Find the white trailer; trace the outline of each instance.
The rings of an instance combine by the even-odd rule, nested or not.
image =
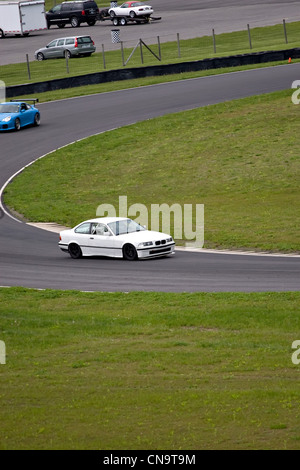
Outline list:
[[[24,1],[12,2],[0,1],[0,38],[3,38],[4,36],[9,34],[27,36],[30,32],[43,30],[47,29],[45,14],[45,4],[44,0],[36,1]]]

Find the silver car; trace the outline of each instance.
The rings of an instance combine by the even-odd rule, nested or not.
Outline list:
[[[96,49],[94,42],[90,36],[71,36],[73,37],[59,38],[54,40],[49,43],[46,47],[39,49],[35,52],[35,58],[40,61],[47,59],[55,58],[59,58],[63,57],[70,58],[74,56],[90,56]]]

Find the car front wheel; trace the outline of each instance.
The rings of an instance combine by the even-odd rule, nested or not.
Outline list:
[[[129,14],[130,18],[135,18],[136,15],[134,11],[130,11]]]
[[[37,55],[37,60],[40,61],[44,60],[44,56],[42,52],[39,52]]]
[[[16,118],[15,123],[15,130],[18,131],[21,129],[21,125],[20,120],[19,118]]]
[[[124,259],[131,261],[136,260],[137,258],[137,252],[134,246],[130,244],[125,244],[123,248],[123,255]]]

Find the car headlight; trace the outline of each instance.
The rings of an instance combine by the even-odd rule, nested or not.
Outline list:
[[[139,248],[140,247],[150,246],[153,245],[153,242],[151,241],[147,242],[143,242],[139,244]]]
[[[168,243],[173,241],[173,238],[171,237],[167,239],[166,240],[167,244]]]
[[[11,120],[11,116],[8,116],[6,117],[1,121],[5,122],[9,122]]]

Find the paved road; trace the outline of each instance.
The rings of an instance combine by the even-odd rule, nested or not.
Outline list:
[[[299,2],[266,0],[259,1],[255,0],[210,0],[150,0],[155,12],[154,16],[161,16],[163,20],[145,25],[132,24],[120,29],[120,34],[125,47],[133,47],[141,37],[148,44],[157,43],[157,36],[160,36],[161,42],[175,41],[178,33],[182,39],[187,39],[211,34],[212,28],[218,33],[241,30],[246,28],[248,23],[253,27],[280,23],[284,18],[288,21],[300,19]],[[8,37],[0,41],[0,65],[12,63],[24,62],[28,53],[30,60],[34,60],[34,51],[57,37],[76,34],[88,34],[92,35],[98,51],[102,51],[102,43],[107,51],[121,47],[111,43],[111,33],[112,25],[110,21],[98,22],[92,27],[84,26],[74,29],[68,26],[63,31],[56,27],[31,35],[27,38]]]
[[[98,259],[73,260],[67,255],[59,251],[57,245],[57,235],[14,221],[6,215],[0,219],[0,285],[19,285],[29,287],[113,291],[117,290],[128,291],[135,290],[181,292],[208,291],[276,291],[299,290],[300,268],[300,258],[293,258],[202,253],[198,254],[178,251],[174,257],[130,263],[122,260]],[[287,88],[300,76],[300,64],[284,66],[190,80],[56,102],[41,104],[42,124],[38,129],[30,128],[17,133],[1,134],[0,175],[0,188],[13,173],[37,157],[77,139],[130,123],[201,106]],[[86,116],[84,123],[72,118],[79,111]]]

